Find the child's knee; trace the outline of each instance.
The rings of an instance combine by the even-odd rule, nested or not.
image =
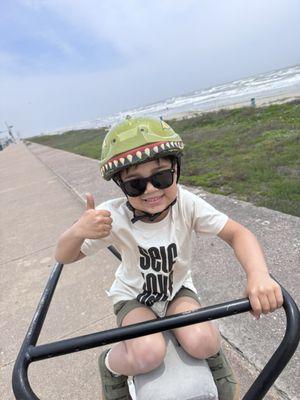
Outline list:
[[[146,373],[158,367],[163,361],[165,356],[165,352],[161,351],[158,351],[158,349],[152,349],[154,348],[149,349],[145,348],[145,350],[141,352],[141,353],[136,361],[137,361],[137,366],[141,374],[142,373]]]
[[[166,353],[166,346],[164,340],[154,340],[150,337],[145,337],[143,342],[137,347],[133,346],[130,352],[131,360],[136,369],[138,369],[139,373],[146,373],[158,367],[163,361],[165,357]]]
[[[197,327],[189,336],[189,337],[185,339],[185,345],[183,346],[188,353],[192,356],[199,359],[205,359],[211,356],[216,354],[219,350],[221,345],[220,335],[217,329],[201,329],[201,327]]]

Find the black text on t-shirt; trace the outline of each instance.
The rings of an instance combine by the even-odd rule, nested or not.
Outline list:
[[[144,304],[151,306],[157,301],[164,301],[168,299],[169,295],[171,295],[173,291],[173,265],[178,254],[176,244],[172,243],[167,246],[153,247],[145,249],[138,245],[138,247],[140,254],[140,267],[143,278],[144,279],[143,292],[137,296],[137,300]]]

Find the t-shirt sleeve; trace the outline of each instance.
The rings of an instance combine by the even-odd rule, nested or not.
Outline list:
[[[110,233],[110,235],[104,238],[100,239],[85,239],[81,247],[81,251],[84,255],[89,256],[94,254],[99,251],[99,250],[107,247],[112,244],[112,236]]]
[[[112,244],[114,244],[114,233],[113,231],[114,221],[112,227],[112,229],[109,235],[104,238],[98,239],[85,239],[81,247],[81,251],[84,255],[89,256],[94,254],[100,250],[107,247]],[[111,212],[113,221],[115,218],[113,215],[113,211],[110,206],[109,207],[107,203],[103,203],[96,207],[97,210],[107,210]]]
[[[196,195],[190,192],[186,192],[184,197],[186,197],[188,209],[187,213],[192,221],[192,229],[197,233],[206,236],[210,236],[217,235],[223,228],[228,220],[228,216],[214,208],[214,207]]]

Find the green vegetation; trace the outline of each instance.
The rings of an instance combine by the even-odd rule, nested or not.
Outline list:
[[[249,201],[256,205],[266,207],[300,217],[300,100],[289,103],[258,108],[243,108],[207,113],[190,118],[168,121],[171,125],[183,138],[185,145],[185,151],[182,168],[182,183],[202,187],[206,190],[214,193],[233,196],[239,199]],[[66,132],[61,135],[34,137],[31,141],[73,152],[93,158],[99,158],[101,144],[105,133],[105,129],[97,129]]]
[[[105,128],[98,128],[100,129],[80,130],[75,130],[64,132],[63,134],[51,135],[46,135],[29,138],[26,140],[37,143],[47,146],[71,152],[92,158],[98,159],[101,149],[102,142],[105,136],[106,132]]]

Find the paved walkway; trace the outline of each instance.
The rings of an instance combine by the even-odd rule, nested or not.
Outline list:
[[[14,361],[51,270],[55,245],[59,234],[79,216],[83,208],[82,198],[87,191],[93,192],[97,203],[120,194],[115,186],[100,180],[98,172],[98,163],[91,159],[33,144],[28,147],[21,144],[10,146],[0,153],[1,195],[0,199],[1,235],[0,271],[1,291],[0,323],[1,335],[1,381],[0,398],[7,400],[13,399],[10,380]],[[105,290],[112,282],[117,261],[106,249],[99,254],[72,265],[65,266],[44,326],[39,343],[103,330],[114,326],[114,320]],[[249,227],[259,238],[265,250],[271,270],[299,304],[299,244],[300,219],[221,196],[212,195],[198,190],[192,190],[202,196],[218,208]],[[254,322],[250,315],[240,315],[219,321],[225,347],[241,380],[244,391],[277,347],[283,335],[285,323],[284,314],[282,310]],[[30,371],[30,381],[35,391],[43,400],[66,399],[99,399],[100,387],[97,369],[97,359],[99,348],[32,364]],[[201,291],[204,304],[214,304],[244,296],[245,278],[230,249],[218,239],[204,239],[195,238],[192,268],[196,285]],[[295,378],[295,372],[299,366],[299,350],[276,383],[276,387],[265,399],[299,399],[300,383]]]
[[[1,368],[0,379],[0,400],[14,400],[11,387],[11,375],[14,362],[52,268],[54,250],[59,234],[75,221],[82,211],[82,205],[77,196],[58,179],[49,168],[43,165],[23,144],[9,146],[0,153],[1,197],[0,214],[1,228],[0,274],[1,290],[0,323],[1,341],[0,364]],[[104,330],[114,326],[114,319],[111,314],[111,308],[105,292],[108,282],[112,281],[117,261],[107,250],[100,254],[101,260],[101,269],[97,258],[92,257],[88,262],[84,260],[79,263],[65,266],[51,305],[39,342],[42,343]],[[35,363],[29,368],[31,385],[42,400],[94,400],[100,398],[100,382],[97,369],[98,348],[79,353]]]

